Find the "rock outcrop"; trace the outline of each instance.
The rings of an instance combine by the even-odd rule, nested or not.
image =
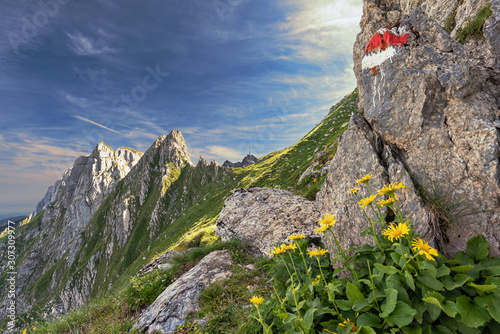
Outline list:
[[[217,221],[215,232],[224,241],[236,238],[250,241],[251,245],[257,248],[261,254],[269,256],[268,252],[277,244],[283,242],[291,234],[303,233],[310,238],[318,238],[313,231],[318,227],[319,213],[316,209],[313,202],[287,191],[270,188],[249,188],[234,191],[232,195],[228,197]]]
[[[101,141],[89,156],[82,156],[77,159],[72,167],[47,192],[34,211],[35,216],[43,210],[43,215],[39,219],[37,225],[27,229],[20,250],[31,249],[15,269],[18,273],[16,285],[19,291],[17,296],[18,312],[30,309],[32,303],[29,299],[28,288],[37,282],[41,276],[57,263],[63,266],[69,266],[76,256],[81,243],[81,233],[108,194],[112,191],[120,180],[125,177],[143,154],[126,148],[121,148],[116,151]],[[6,296],[2,296],[2,305],[7,301]]]
[[[339,150],[331,163],[327,179],[318,197],[318,204],[322,214],[332,213],[337,215],[339,236],[346,247],[361,243],[354,237],[364,229],[366,222],[355,210],[359,210],[354,200],[346,191],[355,185],[355,180],[368,173],[372,174],[374,189],[390,182],[404,182],[408,187],[402,192],[403,212],[410,217],[422,236],[436,245],[446,254],[451,255],[465,247],[468,239],[481,232],[490,243],[492,254],[500,256],[500,163],[499,132],[496,127],[500,114],[498,102],[500,89],[493,64],[498,65],[498,55],[488,52],[478,53],[472,40],[463,45],[459,43],[443,29],[443,14],[453,10],[454,6],[446,6],[444,1],[415,2],[404,1],[365,1],[361,25],[362,31],[358,36],[354,49],[355,69],[364,117],[353,117],[347,130],[339,144]],[[455,1],[448,1],[458,6],[456,28],[465,26],[487,2],[466,0],[460,5]],[[494,17],[488,20],[484,31],[486,38],[479,41],[487,51],[495,48],[496,38],[491,36],[498,30],[498,5],[494,3]],[[432,198],[423,199],[426,190],[449,202],[455,213],[465,215],[451,221],[433,205]],[[458,16],[458,11],[466,11],[470,16]],[[382,46],[376,50],[377,43]]]
[[[195,313],[198,309],[198,300],[200,291],[212,283],[226,279],[231,276],[231,268],[233,260],[228,250],[213,252],[204,257],[197,265],[182,276],[164,290],[160,295],[141,315],[139,319],[134,325],[133,329],[137,329],[142,332],[151,333],[172,333],[178,325],[183,325],[188,315]]]
[[[233,163],[227,160],[223,163],[223,166],[226,167],[236,168],[245,167],[249,165],[253,164],[258,161],[258,158],[250,154],[249,154],[240,162]]]

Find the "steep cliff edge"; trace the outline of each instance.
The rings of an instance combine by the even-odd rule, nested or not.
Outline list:
[[[364,117],[352,117],[349,128],[339,143],[339,150],[330,165],[328,178],[318,196],[318,203],[322,213],[337,214],[340,235],[345,246],[359,245],[361,241],[357,238],[364,220],[348,190],[356,185],[355,180],[371,172],[378,188],[390,182],[404,182],[408,187],[403,200],[403,211],[411,218],[418,231],[448,255],[464,249],[469,238],[479,233],[485,235],[491,246],[492,254],[500,255],[500,190],[499,103],[500,89],[497,78],[498,55],[490,50],[499,50],[493,39],[481,37],[477,41],[484,49],[479,53],[474,39],[467,39],[464,45],[455,40],[456,30],[450,35],[442,26],[446,13],[457,8],[456,29],[465,27],[488,2],[482,1],[451,1],[454,5],[447,6],[445,1],[411,2],[403,1],[365,1],[360,33],[354,47],[355,69]],[[491,5],[494,14],[484,25],[484,36],[498,35],[498,1]]]

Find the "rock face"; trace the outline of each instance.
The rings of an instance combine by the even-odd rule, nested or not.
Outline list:
[[[242,161],[242,162],[233,163],[227,160],[223,163],[223,166],[226,167],[236,168],[245,167],[249,165],[253,164],[258,161],[258,158],[250,154],[248,154]]]
[[[478,52],[473,40],[461,45],[442,28],[444,13],[458,7],[457,12],[468,12],[469,16],[457,16],[456,28],[464,27],[486,3],[485,1],[449,1],[454,6],[446,6],[447,1],[380,1],[364,1],[364,13],[361,22],[362,32],[358,35],[354,49],[355,72],[365,117],[353,116],[347,131],[339,144],[339,150],[330,165],[328,178],[317,198],[321,213],[337,214],[339,235],[346,247],[360,243],[356,238],[366,225],[353,198],[345,192],[355,185],[355,180],[368,173],[372,174],[374,189],[390,182],[404,182],[408,187],[402,192],[403,212],[410,217],[422,236],[436,245],[446,254],[451,255],[464,248],[469,238],[481,232],[488,240],[493,254],[500,255],[500,197],[499,132],[495,125],[500,115],[499,106],[500,88],[496,75],[498,55],[486,50],[498,49],[493,31],[498,32],[498,5],[493,4],[494,16],[485,23],[485,38],[479,41],[486,51]],[[432,199],[424,201],[416,186],[421,184],[428,193],[437,193],[452,205],[455,213],[467,215],[451,222],[432,205]],[[400,45],[387,43],[384,48],[366,53],[368,43],[372,44],[386,32],[382,30],[380,35],[375,34],[379,29],[397,21],[399,26],[391,31],[405,36],[406,43]]]
[[[39,218],[38,226],[32,229],[23,236],[24,249],[30,244],[30,251],[16,269],[18,273],[16,286],[19,290],[17,300],[19,307],[18,312],[22,310],[21,304],[29,308],[31,304],[26,293],[27,288],[32,285],[57,262],[69,264],[73,261],[81,243],[81,233],[108,194],[113,190],[118,182],[127,175],[131,168],[135,165],[142,155],[140,152],[125,148],[121,148],[115,151],[101,141],[90,155],[79,157],[74,164],[47,192],[34,211],[35,215],[44,210],[43,217]],[[2,296],[2,303],[6,302],[6,296]]]
[[[314,234],[314,229],[318,227],[319,213],[316,209],[313,202],[287,191],[269,188],[249,188],[235,191],[228,197],[217,221],[215,232],[224,241],[234,238],[247,240],[258,249],[261,254],[269,256],[268,252],[278,243],[285,241],[290,234],[303,233],[308,237],[317,238],[318,236]]]
[[[139,331],[148,333],[172,333],[178,325],[184,324],[186,317],[198,310],[198,298],[201,290],[214,282],[226,279],[231,276],[231,268],[233,261],[228,250],[212,252],[206,256],[193,268],[178,279],[166,289],[161,294],[141,315],[139,319],[134,325]]]
[[[167,270],[171,268],[172,266],[170,263],[174,257],[179,256],[180,252],[173,250],[171,251],[167,251],[166,253],[155,259],[150,263],[144,266],[137,274],[139,276],[143,275],[147,273],[152,272],[156,270]]]

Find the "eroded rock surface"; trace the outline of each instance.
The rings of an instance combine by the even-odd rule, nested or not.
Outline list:
[[[224,241],[235,238],[247,240],[260,251],[261,255],[268,255],[269,250],[286,239],[290,234],[303,233],[308,237],[319,237],[314,234],[314,229],[318,227],[319,213],[313,202],[287,191],[270,188],[256,188],[235,190],[232,195],[226,199],[225,206],[220,213],[215,232]]]
[[[228,250],[211,252],[195,266],[163,291],[161,295],[142,313],[138,321],[134,324],[134,328],[147,333],[172,333],[178,325],[182,325],[188,315],[198,311],[198,298],[201,290],[214,282],[226,279],[231,276],[231,268],[233,261]]]

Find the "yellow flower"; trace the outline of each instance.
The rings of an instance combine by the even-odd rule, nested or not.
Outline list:
[[[327,251],[329,250],[325,249],[317,248],[319,249],[307,250],[307,252],[310,257],[317,256],[321,256],[329,252]]]
[[[386,200],[384,200],[378,201],[378,205],[381,206],[391,206],[395,203],[395,199],[392,197],[391,197]]]
[[[331,227],[328,225],[322,225],[322,226],[316,229],[315,228],[315,233],[323,233],[329,229]]]
[[[27,330],[28,329],[24,329],[22,333],[22,334],[26,334]]]
[[[298,246],[294,243],[292,243],[288,245],[283,244],[285,245],[282,245],[285,250],[295,250],[297,247]]]
[[[350,332],[354,333],[358,331],[359,330],[356,326],[355,323],[348,318],[347,319],[342,322],[344,323],[339,323],[339,326],[346,327],[348,321],[349,322],[350,322],[352,327],[350,331]]]
[[[382,189],[378,190],[378,194],[381,195],[386,195],[393,196],[395,191],[399,189],[403,188],[406,186],[401,182],[397,182],[395,183],[389,184],[388,186],[384,186]]]
[[[429,246],[429,244],[425,241],[420,238],[412,240],[412,247],[414,251],[420,250],[419,254],[421,255],[425,255],[429,260],[436,260],[431,256],[439,256],[437,250]]]
[[[313,183],[317,182],[317,179],[313,179]]]
[[[351,189],[348,191],[352,194],[356,194],[358,193],[360,189],[359,187],[356,187]]]
[[[269,254],[279,255],[286,252],[286,246],[287,245],[283,244],[278,247],[275,248],[270,251],[269,250]]]
[[[337,220],[333,219],[335,218],[335,215],[325,214],[323,218],[320,219],[318,223],[323,226],[329,226],[334,227]]]
[[[377,194],[374,194],[369,197],[359,200],[358,204],[362,206],[363,210],[365,206],[369,205],[374,201],[377,196]]]
[[[394,224],[392,224],[386,229],[382,231],[382,234],[386,236],[392,242],[394,239],[399,240],[399,238],[405,235],[408,235],[410,231],[408,225],[405,223],[399,223],[398,225]]]
[[[368,182],[371,178],[371,176],[372,175],[368,174],[366,175],[362,178],[358,180],[357,181],[358,184],[365,183],[363,184],[368,184]]]
[[[303,239],[305,238],[305,234],[297,234],[293,235],[290,235],[288,238],[288,240],[294,240]]]
[[[255,305],[261,305],[263,303],[264,299],[265,298],[261,297],[253,296],[250,300],[251,303]]]

